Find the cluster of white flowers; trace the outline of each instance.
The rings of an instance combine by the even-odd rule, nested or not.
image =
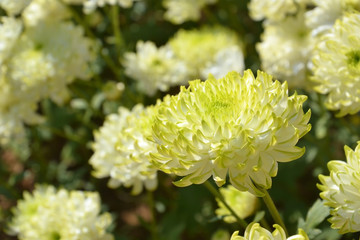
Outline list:
[[[150,162],[148,157],[150,152],[155,151],[155,144],[147,140],[147,136],[151,134],[151,123],[156,113],[157,106],[152,106],[145,108],[139,103],[131,111],[120,106],[118,114],[113,114],[109,115],[101,128],[95,134],[95,141],[93,145],[94,153],[89,162],[95,168],[94,176],[99,178],[106,177],[111,177],[108,184],[110,188],[115,188],[123,184],[126,188],[133,186],[132,194],[139,194],[142,190],[144,185],[147,190],[154,190],[157,186],[157,171]]]
[[[174,24],[180,24],[186,21],[192,20],[193,21],[199,20],[199,19],[201,15],[201,10],[205,5],[209,4],[213,4],[217,2],[217,0],[195,0],[197,1],[189,0],[164,0],[163,3],[164,6],[167,10],[164,15],[165,18]]]
[[[97,240],[114,240],[113,236],[106,232],[112,221],[112,216],[108,213],[100,214],[101,204],[99,194],[96,192],[68,191],[64,189],[58,190],[51,186],[37,186],[31,195],[28,191],[23,194],[24,199],[18,201],[17,205],[13,210],[14,216],[9,225],[10,233],[17,236],[21,240],[40,240],[59,239],[76,240],[80,239]]]
[[[91,75],[88,65],[94,58],[92,41],[84,37],[83,29],[66,20],[69,14],[63,6],[56,0],[32,0],[21,13],[21,20],[13,17],[2,17],[0,28],[0,84],[1,88],[0,119],[0,144],[6,144],[18,136],[22,138],[24,134],[24,124],[33,124],[38,123],[43,119],[36,114],[37,104],[41,99],[50,98],[61,105],[68,97],[67,85],[76,79],[88,79]],[[7,0],[0,3],[5,4]]]
[[[198,30],[181,30],[164,46],[157,48],[154,43],[139,41],[137,45],[137,53],[125,53],[123,64],[125,67],[125,73],[136,80],[138,85],[138,89],[148,95],[153,96],[157,90],[166,91],[172,86],[186,84],[188,80],[197,78],[206,79],[210,73],[217,78],[225,76],[230,71],[236,71],[241,72],[244,68],[244,60],[241,42],[234,32],[228,29],[219,26],[215,27],[204,27]]]
[[[313,63],[312,56],[316,58],[319,53],[314,51],[323,41],[321,37],[332,29],[336,19],[342,18],[347,11],[352,11],[360,8],[358,0],[332,0],[328,1],[290,0],[274,1],[268,0],[264,1],[252,0],[249,5],[250,15],[256,20],[266,19],[263,24],[264,28],[264,32],[261,38],[261,42],[257,44],[257,49],[259,53],[263,69],[281,80],[287,80],[290,87],[297,87],[310,89],[313,84],[309,81],[313,67]],[[331,58],[335,59],[338,57],[334,56]],[[342,94],[346,94],[342,90]]]

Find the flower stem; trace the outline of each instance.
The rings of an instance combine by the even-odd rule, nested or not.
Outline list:
[[[155,204],[154,200],[154,196],[152,191],[148,191],[147,198],[148,196],[148,202],[151,212],[151,214],[152,218],[150,227],[151,235],[151,239],[153,240],[157,240],[158,238],[158,232],[156,220]]]
[[[271,197],[266,189],[263,189],[263,192],[266,194],[263,196],[263,200],[267,207],[271,215],[275,222],[281,226],[284,230],[287,236],[288,236],[288,232],[282,219]]]
[[[85,20],[78,14],[76,10],[75,10],[70,6],[65,4],[64,2],[60,1],[71,13],[77,23],[81,25],[84,29],[87,35],[94,41],[100,41],[92,31]],[[106,63],[107,65],[116,77],[118,81],[123,81],[122,72],[118,69],[120,69],[117,65],[112,59],[107,52],[100,48],[99,52],[101,56]]]
[[[219,191],[217,191],[215,187],[208,181],[207,181],[205,182],[204,183],[205,187],[217,198],[221,201],[230,212],[236,219],[240,226],[245,230],[248,224],[245,220],[239,217],[232,208],[228,205],[223,197]]]
[[[115,44],[118,56],[122,53],[123,49],[124,42],[123,39],[120,29],[119,14],[119,8],[116,4],[111,7],[111,11],[112,19],[113,29],[115,40]]]

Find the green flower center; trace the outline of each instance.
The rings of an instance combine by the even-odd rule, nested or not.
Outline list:
[[[222,119],[223,117],[227,117],[227,116],[232,114],[229,112],[231,108],[231,103],[228,101],[224,99],[219,100],[211,101],[209,104],[208,102],[206,114],[212,115]]]
[[[359,64],[360,60],[360,50],[355,50],[351,51],[346,54],[347,58],[347,62],[349,65],[356,66]]]

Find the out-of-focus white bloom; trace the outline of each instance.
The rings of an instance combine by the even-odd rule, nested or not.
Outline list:
[[[191,81],[188,88],[182,87],[179,95],[166,97],[160,105],[152,129],[152,139],[157,145],[157,152],[150,153],[151,160],[158,168],[167,173],[172,173],[184,177],[173,184],[182,187],[205,182],[211,175],[219,187],[224,184],[228,175],[233,186],[242,191],[248,191],[258,196],[264,196],[263,189],[269,189],[272,184],[271,177],[276,176],[278,163],[292,161],[303,155],[304,149],[295,146],[298,140],[310,130],[309,120],[311,112],[303,113],[302,106],[307,96],[298,95],[288,96],[287,84],[272,80],[272,76],[258,70],[256,79],[249,69],[243,76],[236,72],[230,72],[224,78],[218,79],[211,77],[203,83],[199,80]]]
[[[316,36],[323,33],[332,28],[332,27],[336,20],[342,17],[343,13],[347,11],[360,10],[360,4],[358,0],[325,0],[327,1],[319,0],[312,0],[315,6],[313,9],[306,12],[306,23],[308,27],[312,29],[312,35]]]
[[[2,17],[1,20],[2,24],[0,26],[0,66],[1,66],[4,60],[8,57],[21,33],[22,28],[22,24],[21,21],[14,19],[16,18],[6,17]]]
[[[200,29],[188,30],[179,30],[176,34],[168,43],[174,52],[175,56],[186,63],[191,79],[201,78],[206,79],[210,73],[218,77],[223,77],[228,71],[236,71],[240,72],[243,71],[244,65],[241,48],[241,43],[235,32],[223,27],[217,26],[215,27],[204,27]]]
[[[90,75],[90,71],[88,65],[95,57],[92,50],[93,43],[88,39],[83,36],[83,29],[70,22],[60,21],[46,21],[40,22],[34,26],[25,25],[23,31],[21,31],[22,27],[21,22],[11,18],[3,18],[3,23],[0,27],[0,121],[0,143],[4,143],[12,141],[20,135],[24,136],[23,129],[23,124],[33,124],[38,123],[43,119],[36,114],[37,104],[40,100],[49,97],[58,103],[62,103],[67,99],[68,95],[67,85],[76,79],[87,79]]]
[[[32,0],[0,0],[0,7],[4,9],[7,13],[7,14],[12,16],[20,13]]]
[[[233,46],[220,50],[215,56],[213,60],[213,62],[208,62],[205,67],[201,72],[201,78],[205,79],[206,78],[207,78],[209,74],[211,74],[216,78],[220,78],[225,76],[228,72],[233,71],[241,72],[245,69],[244,62],[244,57],[242,51],[239,46],[233,45]]]
[[[36,91],[42,91],[42,97],[51,97],[56,103],[62,103],[67,97],[67,85],[75,79],[86,79],[90,77],[89,62],[93,61],[94,57],[92,50],[92,42],[88,39],[84,37],[83,29],[69,22],[45,22],[32,27],[28,27],[21,38],[9,64],[10,75],[13,79],[22,81],[28,85],[32,82],[31,84],[40,83],[35,87],[40,88]],[[35,70],[34,67],[40,67]],[[24,67],[20,68],[22,64]]]
[[[151,129],[152,123],[157,107],[152,106],[145,108],[139,103],[131,111],[120,106],[118,114],[112,114],[108,116],[104,124],[99,130],[94,133],[95,137],[95,142],[93,145],[94,154],[88,162],[95,168],[94,175],[99,178],[110,176],[109,187],[115,188],[121,185],[128,187],[133,186],[132,193],[139,194],[142,190],[144,185],[147,190],[154,190],[157,186],[157,170],[153,167],[148,158],[149,152],[155,151],[156,147],[154,143],[147,140],[146,137],[151,134]]]
[[[298,9],[296,1],[292,0],[251,0],[251,1],[248,6],[250,14],[251,17],[255,20],[259,21],[265,19],[267,19],[271,21],[280,21],[284,19],[288,14],[295,14]]]
[[[192,20],[193,21],[197,21],[200,17],[201,10],[204,6],[208,4],[212,4],[217,2],[217,0],[195,0],[197,1],[189,0],[164,0],[163,5],[167,10],[164,15],[165,18],[174,24],[180,24],[186,21]]]
[[[347,114],[354,114],[360,110],[360,100],[359,96],[360,92],[360,34],[360,13],[347,13],[342,19],[337,20],[332,29],[328,33],[323,36],[315,48],[312,60],[314,65],[313,70],[314,75],[312,78],[318,85],[314,89],[323,94],[328,94],[325,104],[331,110],[339,110],[338,116],[343,116]]]
[[[26,7],[22,13],[22,17],[24,22],[24,25],[29,26],[36,26],[39,24],[44,24],[44,22],[57,22],[68,18],[72,15],[61,2],[57,0],[32,0],[30,4]]]
[[[84,12],[86,13],[90,13],[94,11],[97,7],[103,7],[103,6],[108,4],[111,5],[116,5],[116,4],[124,8],[128,8],[132,6],[134,1],[135,0],[83,0],[84,8]],[[67,0],[70,1],[74,1],[72,0]]]
[[[63,189],[57,190],[52,186],[37,186],[32,194],[25,192],[23,200],[19,200],[17,206],[13,209],[14,217],[9,225],[11,232],[21,240],[40,240],[59,239],[76,240],[80,239],[95,240],[110,240],[114,239],[112,235],[106,232],[112,221],[111,215],[107,213],[100,214],[101,205],[100,198],[97,192],[69,191]]]
[[[287,239],[284,229],[280,226],[276,224],[272,225],[275,229],[272,233],[265,228],[262,228],[259,223],[252,223],[247,226],[247,227],[245,231],[245,235],[243,237],[238,235],[238,231],[234,232],[230,240],[284,240],[309,240],[309,239],[306,233],[301,229],[298,230],[299,234],[291,236]]]
[[[280,22],[267,22],[264,26],[265,30],[261,37],[262,41],[256,45],[257,50],[260,56],[263,69],[279,79],[288,81],[290,87],[305,87],[307,78],[308,64],[313,46],[312,40],[309,29],[305,25],[303,12],[299,12],[297,16],[290,16]]]
[[[137,53],[125,53],[123,64],[125,67],[125,73],[137,81],[137,86],[140,91],[150,96],[153,96],[157,90],[167,91],[170,87],[187,83],[189,76],[187,67],[183,61],[175,57],[172,49],[168,46],[157,48],[153,42],[147,42],[139,41],[137,44]]]
[[[332,224],[331,227],[335,229],[339,229],[340,234],[344,234],[350,232],[360,232],[360,195],[359,191],[360,187],[360,143],[359,141],[354,152],[349,146],[344,146],[347,162],[337,160],[333,160],[328,163],[328,168],[330,172],[330,176],[318,175],[322,185],[318,184],[318,187],[321,191],[320,195],[326,205],[332,208],[330,212],[332,216],[329,220]]]
[[[257,209],[259,205],[259,201],[257,197],[250,193],[245,191],[240,191],[232,186],[233,185],[229,185],[225,188],[220,188],[220,191],[226,203],[231,206],[235,213],[242,219],[248,217],[254,213]],[[216,200],[218,204],[219,208],[215,210],[216,215],[223,218],[224,222],[232,223],[236,222],[236,219],[226,207],[218,198]]]

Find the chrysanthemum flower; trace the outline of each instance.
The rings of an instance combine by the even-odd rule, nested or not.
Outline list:
[[[173,51],[175,56],[186,63],[190,75],[190,79],[196,79],[200,78],[205,79],[211,74],[218,78],[223,77],[230,71],[236,71],[240,72],[244,70],[244,65],[243,54],[241,48],[241,42],[235,33],[230,30],[220,26],[212,27],[207,26],[200,29],[190,30],[179,30],[172,39],[170,39],[168,43]]]
[[[298,230],[299,234],[291,236],[292,237],[286,238],[285,232],[282,227],[276,224],[272,225],[275,229],[272,233],[267,230],[268,229],[263,228],[257,223],[252,223],[247,226],[247,227],[245,231],[245,235],[243,236],[238,236],[239,232],[237,231],[233,233],[230,240],[260,240],[258,239],[265,240],[309,240],[309,239],[306,233],[301,229]]]
[[[225,188],[220,188],[220,192],[224,198],[225,202],[232,207],[234,211],[241,219],[245,219],[254,213],[257,209],[259,205],[259,202],[257,197],[250,193],[245,191],[240,191],[232,186],[233,185],[229,185]],[[216,215],[223,218],[225,222],[232,223],[236,222],[236,219],[219,199],[216,200],[218,204],[219,208],[215,210]]]
[[[314,8],[306,12],[306,23],[308,27],[312,29],[312,35],[317,36],[322,34],[331,29],[336,20],[341,18],[344,13],[348,11],[350,12],[356,10],[360,10],[360,6],[358,0],[329,0],[325,1],[321,0],[312,0],[312,4],[314,5]]]
[[[345,15],[342,19],[337,21],[331,31],[324,35],[317,45],[314,51],[312,60],[314,65],[313,70],[314,76],[311,78],[319,85],[314,89],[323,94],[328,94],[325,104],[328,109],[333,110],[339,110],[337,116],[341,117],[347,114],[354,114],[360,110],[360,100],[359,96],[360,92],[360,34],[360,13],[350,13]]]
[[[11,0],[0,0],[0,7],[4,9],[8,15],[12,16],[20,13],[32,0],[15,0],[17,1]]]
[[[154,163],[163,171],[185,177],[174,183],[178,186],[185,186],[204,183],[211,175],[219,186],[224,185],[228,172],[233,186],[242,191],[249,191],[258,196],[263,196],[263,189],[271,188],[271,177],[276,176],[278,163],[291,161],[303,156],[304,149],[295,146],[299,139],[310,130],[309,120],[310,116],[310,110],[305,115],[301,106],[306,99],[306,96],[295,94],[289,97],[287,83],[274,82],[270,75],[258,70],[256,79],[250,70],[246,70],[243,76],[235,72],[228,73],[226,77],[219,79],[211,77],[203,83],[199,80],[191,81],[188,88],[182,87],[179,94],[168,98],[161,104],[153,126],[153,140],[157,145],[157,153],[150,154]]]
[[[76,240],[81,239],[108,240],[112,240],[113,236],[105,231],[112,222],[111,215],[107,213],[100,214],[101,205],[99,196],[97,192],[68,191],[63,189],[58,191],[52,186],[37,186],[32,194],[25,191],[23,200],[19,200],[17,205],[13,210],[14,216],[9,226],[11,234],[18,235],[19,240],[40,240],[59,239]]]
[[[296,13],[297,9],[297,1],[291,0],[279,0],[275,1],[269,0],[251,0],[248,6],[250,15],[253,19],[259,21],[265,19],[267,19],[271,21],[280,21],[284,19],[288,14],[292,14]]]
[[[120,106],[118,114],[112,114],[108,116],[104,124],[99,131],[95,132],[95,142],[93,146],[94,153],[89,162],[93,166],[95,170],[93,174],[99,178],[106,177],[110,177],[108,186],[114,188],[124,185],[126,187],[133,187],[132,194],[139,194],[142,190],[144,185],[147,190],[154,190],[157,186],[157,170],[153,167],[148,158],[149,152],[157,151],[154,143],[146,139],[148,135],[151,135],[151,124],[156,113],[156,107],[152,106],[145,108],[139,103],[131,111]]]
[[[83,0],[84,4],[84,12],[86,13],[90,13],[94,11],[97,7],[102,7],[105,5],[118,5],[124,8],[128,8],[132,6],[134,1],[135,0]],[[72,1],[74,0],[69,0]]]
[[[172,86],[178,86],[176,85],[186,84],[189,78],[188,69],[185,63],[180,59],[175,57],[172,49],[167,46],[157,48],[154,43],[149,41],[147,42],[139,41],[137,44],[137,53],[125,53],[123,64],[124,64],[126,74],[136,80],[138,89],[148,95],[153,96],[157,90],[166,91]]]
[[[199,20],[199,19],[201,15],[201,10],[205,5],[210,4],[217,2],[217,0],[195,0],[197,1],[189,0],[164,0],[163,3],[164,6],[167,10],[164,15],[164,18],[168,20],[174,24],[180,24],[186,21],[190,20],[195,21]]]
[[[331,228],[338,229],[341,234],[352,232],[356,232],[360,231],[360,191],[359,193],[360,185],[360,141],[354,151],[345,145],[345,151],[347,162],[336,160],[330,161],[328,164],[328,168],[330,172],[330,176],[318,175],[322,185],[318,184],[318,188],[321,190],[320,197],[325,200],[324,204],[329,206],[332,208],[330,212],[332,216],[329,220],[332,223]]]
[[[312,39],[310,35],[310,30],[306,27],[304,19],[304,12],[302,11],[295,16],[290,16],[279,22],[268,22],[264,24],[264,32],[261,37],[261,42],[256,45],[261,61],[262,68],[270,74],[279,79],[288,81],[289,87],[307,87],[307,81],[308,64],[313,46]]]
[[[17,40],[21,33],[22,29],[22,25],[21,21],[11,17],[1,17],[0,32],[0,66],[2,65],[4,60],[9,56]]]

